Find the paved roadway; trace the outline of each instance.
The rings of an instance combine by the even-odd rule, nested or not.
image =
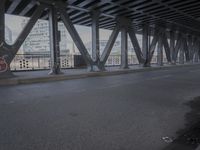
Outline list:
[[[199,117],[200,106],[198,98],[200,95],[200,66],[192,66],[194,67],[176,68],[165,70],[138,73],[103,77],[97,77],[48,83],[27,85],[9,86],[0,87],[0,150],[159,150],[164,149],[173,143],[166,143],[162,138],[167,136],[174,140],[181,135],[181,129],[185,129],[188,125],[192,125]]]

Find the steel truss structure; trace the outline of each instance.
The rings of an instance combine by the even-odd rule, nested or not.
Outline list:
[[[0,7],[0,78],[7,77],[12,74],[9,67],[17,52],[36,23],[38,19],[48,19],[50,28],[51,69],[51,74],[57,74],[61,73],[60,68],[60,51],[59,46],[60,34],[58,30],[58,22],[62,20],[65,26],[80,52],[91,71],[101,71],[105,70],[105,64],[111,52],[111,50],[120,31],[121,33],[121,68],[128,69],[128,51],[127,47],[129,35],[139,63],[149,67],[157,45],[158,51],[158,64],[163,66],[163,49],[169,63],[176,64],[178,57],[180,63],[189,62],[198,62],[200,57],[200,38],[199,40],[200,32],[199,28],[200,24],[197,13],[192,8],[200,9],[200,2],[193,0],[180,1],[178,0],[174,1],[156,0],[134,0],[108,0],[104,1],[98,0],[67,0],[69,1],[60,0],[2,0]],[[29,21],[13,45],[8,45],[5,41],[5,13],[31,17]],[[73,25],[76,24],[91,26],[92,30],[92,56],[90,56],[77,31]],[[102,54],[100,56],[99,37],[99,28],[112,29],[112,33]],[[135,33],[143,34],[142,48],[139,44]]]

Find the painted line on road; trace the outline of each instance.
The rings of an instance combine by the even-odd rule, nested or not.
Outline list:
[[[167,78],[173,76],[170,74],[168,75],[167,75],[155,77],[150,78],[149,80],[154,80]]]
[[[196,70],[190,70],[189,72],[191,73],[196,72],[200,72],[200,69]]]
[[[137,81],[125,83],[115,84],[113,84],[108,86],[95,88],[95,90],[99,90],[111,88],[114,88],[122,86],[127,85],[135,84],[143,81],[147,81],[161,79],[168,78],[174,76],[171,74],[167,74],[167,75],[155,77],[149,78],[150,79],[145,79],[141,81],[135,82]]]
[[[171,70],[166,69],[164,70],[160,70],[164,72],[170,71]]]

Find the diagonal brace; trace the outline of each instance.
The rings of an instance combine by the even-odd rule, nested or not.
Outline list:
[[[109,39],[103,52],[101,56],[101,60],[100,58],[102,64],[105,64],[109,56],[113,46],[115,42],[120,30],[119,25],[117,25],[114,29]]]
[[[143,64],[145,62],[145,58],[144,58],[142,53],[141,50],[141,49],[136,36],[133,28],[131,27],[129,28],[128,29],[129,36],[135,51],[137,57],[140,64]]]
[[[68,31],[75,43],[80,52],[87,64],[88,65],[92,66],[94,63],[92,59],[84,45],[81,39],[72,22],[69,17],[69,16],[66,12],[65,5],[62,4],[62,2],[58,3],[56,3],[57,7],[59,8],[58,10],[60,13],[61,18],[64,24]]]

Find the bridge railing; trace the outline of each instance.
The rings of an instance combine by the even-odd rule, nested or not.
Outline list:
[[[27,70],[41,70],[50,69],[50,54],[17,54],[12,62],[10,66],[12,71],[18,71],[22,70],[26,71]],[[74,55],[62,55],[61,54],[60,59],[61,68],[73,68],[75,67],[74,62]],[[106,63],[106,66],[119,66],[121,63],[121,55],[110,55]],[[131,65],[135,65],[139,64],[137,59],[136,55],[128,55],[128,64]],[[156,64],[157,62],[157,57],[155,54],[152,59],[152,64]],[[167,62],[166,58],[164,58],[164,63]]]
[[[10,66],[12,71],[25,70],[35,70],[50,69],[50,54],[17,54],[12,62]],[[61,55],[60,58],[61,68],[72,68],[74,67],[73,60],[73,55]]]

